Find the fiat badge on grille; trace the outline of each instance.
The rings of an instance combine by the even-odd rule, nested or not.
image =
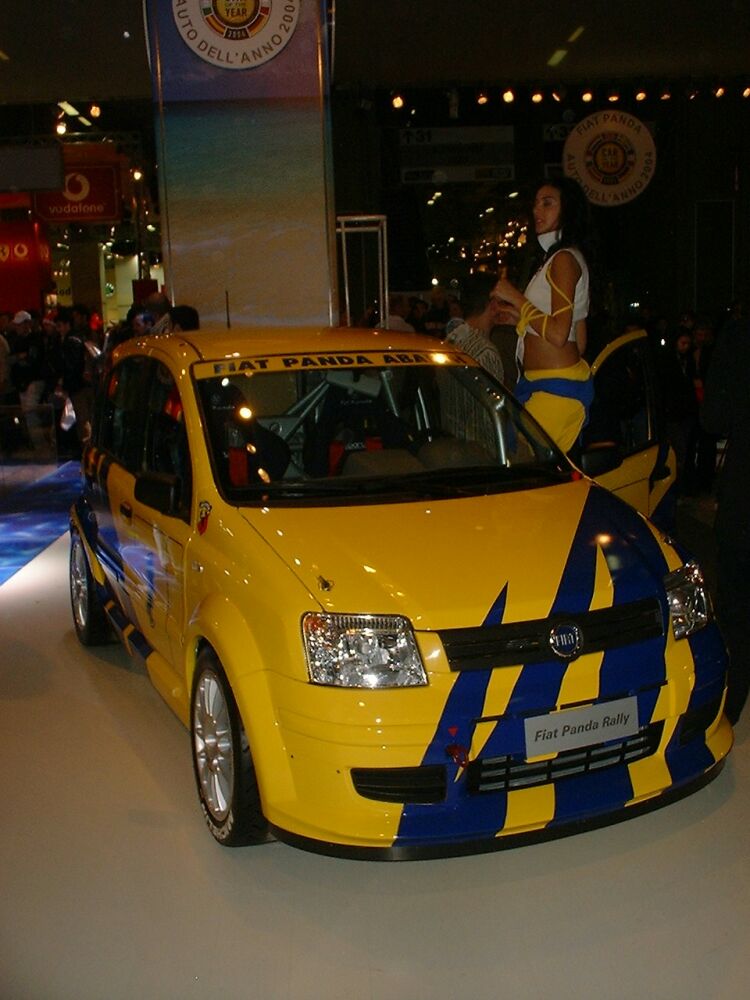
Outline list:
[[[549,635],[549,645],[554,654],[561,659],[572,659],[580,654],[583,642],[583,637],[580,628],[574,623],[561,623],[551,628]]]

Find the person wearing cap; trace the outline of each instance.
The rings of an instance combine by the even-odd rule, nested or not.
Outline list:
[[[13,382],[19,394],[22,409],[29,414],[29,424],[36,426],[39,422],[39,415],[36,409],[40,404],[45,387],[44,370],[44,340],[38,318],[36,322],[28,311],[20,311],[15,314],[12,325],[16,328],[13,350]]]

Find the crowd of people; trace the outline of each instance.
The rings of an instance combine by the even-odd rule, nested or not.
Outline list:
[[[108,367],[113,349],[128,339],[146,334],[199,329],[199,313],[189,305],[172,306],[165,294],[154,292],[143,301],[132,306],[122,321],[105,328],[100,317],[84,305],[59,306],[45,314],[33,309],[0,313],[0,453],[7,454],[33,446],[36,434],[44,424],[43,414],[51,409],[57,454],[77,458],[89,438],[96,389],[102,374]]]

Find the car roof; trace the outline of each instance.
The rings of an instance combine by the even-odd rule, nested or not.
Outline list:
[[[443,342],[431,336],[406,332],[364,328],[343,327],[281,326],[274,327],[234,326],[229,330],[218,325],[205,327],[199,330],[151,337],[138,338],[137,344],[140,349],[154,347],[169,352],[183,353],[186,345],[190,345],[202,361],[219,360],[234,356],[250,357],[294,353],[377,351],[397,350],[422,352],[440,350]]]

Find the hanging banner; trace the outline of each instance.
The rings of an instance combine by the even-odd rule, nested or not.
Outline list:
[[[619,206],[636,198],[646,189],[655,171],[656,155],[654,140],[647,126],[632,115],[624,112],[607,110],[591,114],[572,128],[565,142],[563,153],[563,167],[565,175],[578,181],[592,204],[608,207]]]
[[[248,99],[317,97],[319,89],[317,60],[306,59],[307,51],[317,51],[315,3],[302,8],[302,0],[171,0],[167,2],[148,0],[145,5],[147,33],[154,80],[159,98],[166,101],[226,101]]]
[[[44,296],[51,286],[51,260],[49,243],[44,228],[38,222],[14,221],[0,224],[0,308],[12,312],[21,309],[40,309]]]
[[[38,217],[47,222],[56,223],[74,222],[79,223],[102,223],[119,221],[122,215],[119,179],[120,168],[110,164],[95,165],[87,164],[72,166],[66,165],[63,190],[58,192],[41,192],[34,195],[35,211]]]
[[[271,59],[283,49],[292,37],[298,21],[300,0],[212,0],[172,0],[173,17],[182,38],[198,57],[222,69],[242,70],[259,66]]]

